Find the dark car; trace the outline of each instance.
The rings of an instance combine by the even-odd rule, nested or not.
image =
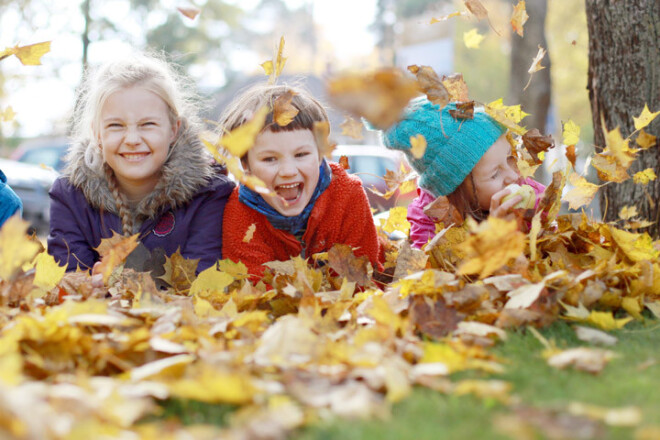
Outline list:
[[[389,199],[379,196],[368,188],[374,188],[379,192],[383,194],[389,190],[383,176],[389,171],[400,172],[402,165],[408,173],[411,169],[402,153],[388,149],[383,146],[375,145],[338,145],[332,152],[332,161],[339,161],[341,156],[347,156],[349,167],[348,172],[356,175],[361,179],[368,196],[370,205],[379,212],[386,211],[395,206],[407,206],[416,195],[416,191],[410,191],[401,195],[398,189]]]
[[[21,199],[23,206],[23,218],[31,223],[32,227],[39,234],[46,233],[48,229],[49,217],[49,197],[48,192],[55,179],[60,175],[56,171],[37,165],[19,162],[14,160],[0,158],[0,167],[7,178],[7,183]]]

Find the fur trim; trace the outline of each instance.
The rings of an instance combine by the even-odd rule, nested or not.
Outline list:
[[[154,190],[136,205],[132,210],[135,218],[154,218],[165,205],[175,209],[191,200],[198,190],[209,182],[213,174],[212,159],[199,139],[184,121],[181,126],[181,132],[173,147],[173,151],[163,167],[161,177]],[[81,190],[87,200],[95,209],[104,210],[119,215],[116,203],[102,169],[94,170],[85,162],[86,143],[75,143],[71,148],[66,157],[67,164],[64,170],[64,174],[69,180],[73,186]]]

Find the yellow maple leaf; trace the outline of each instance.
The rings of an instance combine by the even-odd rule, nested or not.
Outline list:
[[[634,217],[638,216],[638,214],[637,207],[633,206],[624,206],[620,211],[618,215],[621,220],[629,220]]]
[[[649,109],[646,103],[642,112],[639,117],[633,117],[634,122],[634,126],[637,131],[647,126],[650,122],[654,120],[657,115],[660,114],[660,111],[652,113]]]
[[[24,264],[31,261],[40,249],[39,245],[28,238],[27,231],[29,224],[23,220],[18,215],[14,215],[6,221],[0,230],[0,279],[5,280],[11,280],[21,269]]]
[[[516,222],[494,217],[490,217],[485,221],[478,224],[469,217],[468,222],[471,234],[465,242],[458,247],[466,252],[466,258],[458,270],[458,274],[479,274],[480,279],[487,277],[506,264],[512,258],[518,257],[525,249],[525,235],[519,231]]]
[[[637,173],[633,175],[633,179],[636,184],[640,184],[645,185],[652,181],[656,180],[657,176],[652,168],[648,168],[644,170]]]
[[[424,154],[427,147],[427,142],[423,135],[419,134],[410,137],[411,153],[415,158],[420,159]]]
[[[59,266],[53,257],[45,252],[41,252],[35,259],[35,273],[34,284],[46,290],[50,290],[56,286],[60,282],[66,271],[66,266]]]
[[[14,54],[20,60],[23,65],[41,65],[41,57],[50,51],[51,43],[52,42],[48,41],[20,47],[16,46]]]
[[[520,0],[514,8],[510,22],[513,30],[520,36],[523,37],[524,32],[523,27],[529,17],[526,11],[526,5],[524,0]]]
[[[0,119],[4,122],[10,122],[14,120],[15,116],[16,115],[11,106],[7,106],[4,111],[0,112]]]
[[[625,253],[625,255],[633,261],[638,262],[653,260],[657,259],[660,255],[660,251],[655,249],[652,238],[646,233],[633,233],[618,229],[610,225],[606,225],[608,230],[617,246]]]
[[[498,100],[491,102],[485,106],[486,113],[505,126],[513,132],[522,136],[528,131],[525,128],[518,125],[522,119],[529,115],[529,114],[521,110],[521,105],[507,106],[503,104],[503,98],[498,99]]]
[[[483,35],[479,34],[476,28],[474,28],[469,31],[463,34],[463,40],[466,47],[470,49],[478,49],[482,41],[485,37]]]
[[[568,179],[573,188],[568,191],[563,198],[563,200],[568,202],[571,209],[576,209],[582,206],[586,205],[592,201],[599,188],[599,186],[589,182],[583,177],[575,173],[570,174]]]
[[[249,243],[252,239],[255,231],[256,231],[256,225],[257,224],[253,223],[247,229],[242,241],[245,243]]]
[[[594,155],[590,164],[597,170],[598,175],[601,180],[615,182],[622,182],[626,180],[630,177],[627,172],[627,168],[625,168],[612,156],[601,153]]]
[[[106,283],[115,268],[124,262],[126,258],[138,245],[138,234],[126,237],[114,233],[113,237],[109,239],[103,239],[97,250],[101,257],[100,265],[97,270],[102,274],[104,283]]]
[[[657,137],[648,133],[641,129],[636,139],[636,142],[639,147],[643,149],[647,149],[655,145]]]
[[[640,301],[641,297],[624,297],[622,300],[621,307],[629,313],[633,317],[638,320],[644,320],[641,314],[643,307]]]
[[[611,311],[608,312],[596,311],[595,310],[590,312],[589,316],[584,322],[590,323],[599,327],[604,330],[610,330],[621,329],[629,322],[634,318],[630,317],[619,319],[615,319]]]
[[[236,157],[240,158],[253,146],[257,136],[261,131],[265,122],[266,117],[270,111],[267,106],[263,106],[256,112],[250,121],[236,128],[230,132],[225,134],[220,140],[220,145]]]
[[[273,118],[278,125],[283,127],[292,122],[299,112],[299,111],[296,107],[292,105],[292,100],[295,93],[291,90],[287,90],[285,93],[277,97],[273,104]]]
[[[339,125],[342,129],[342,135],[345,135],[357,140],[363,139],[362,130],[363,132],[363,124],[359,121],[350,117],[346,117],[346,119]]]
[[[234,281],[234,277],[227,273],[216,269],[215,265],[201,271],[190,287],[190,296],[199,296],[200,294],[221,292]]]
[[[410,228],[410,224],[407,220],[407,207],[395,207],[389,210],[389,215],[387,220],[383,226],[383,230],[389,233],[391,233],[396,230],[400,231],[408,235]]]
[[[621,134],[619,127],[606,133],[606,143],[607,147],[602,153],[611,155],[623,168],[627,170],[635,159],[636,155],[639,150],[629,148],[629,139],[624,139]]]
[[[269,83],[274,83],[277,78],[281,73],[288,58],[283,57],[283,52],[285,41],[284,37],[282,36],[279,43],[276,53],[275,60],[269,60],[261,64],[261,65],[265,72],[265,74],[269,76]]]
[[[566,145],[573,145],[578,144],[581,128],[571,120],[569,120],[563,124],[563,143]]]

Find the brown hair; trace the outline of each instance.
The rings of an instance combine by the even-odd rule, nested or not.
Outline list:
[[[305,129],[313,131],[315,122],[328,122],[328,115],[322,104],[306,90],[299,86],[294,86],[260,83],[246,89],[227,106],[221,115],[219,121],[220,134],[224,134],[241,126],[250,121],[255,113],[262,107],[267,105],[269,109],[262,131],[269,130],[273,132],[290,131]],[[273,105],[276,99],[289,91],[293,92],[291,104],[299,111],[293,120],[285,126],[281,126],[274,121]]]
[[[488,216],[488,212],[480,208],[472,173],[470,173],[456,189],[451,193],[447,197],[449,201],[458,211],[464,219],[469,215],[478,221],[485,220]]]

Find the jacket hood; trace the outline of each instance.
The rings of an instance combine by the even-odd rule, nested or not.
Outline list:
[[[163,166],[161,178],[152,192],[139,202],[133,209],[133,214],[136,218],[141,217],[152,218],[165,206],[176,208],[191,200],[198,190],[209,182],[214,172],[212,165],[213,160],[204,147],[195,132],[184,121],[181,126],[181,132],[172,149],[170,156]],[[67,162],[63,173],[73,186],[81,190],[89,203],[96,209],[105,210],[119,215],[116,202],[103,171],[92,169],[85,161],[86,142],[79,142],[73,144],[67,155]]]

